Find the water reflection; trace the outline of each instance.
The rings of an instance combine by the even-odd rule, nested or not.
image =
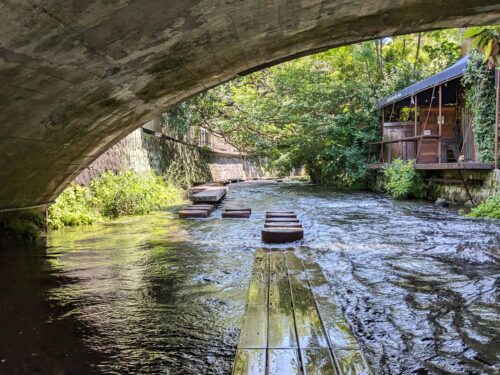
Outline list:
[[[498,373],[500,326],[497,303],[500,225],[491,221],[465,219],[453,212],[420,202],[395,202],[375,193],[338,193],[302,185],[251,182],[232,186],[226,206],[251,206],[253,211],[251,219],[220,219],[220,208],[210,218],[196,221],[179,220],[170,212],[141,217],[132,217],[93,227],[69,229],[54,233],[49,237],[47,251],[29,252],[11,248],[0,253],[0,274],[2,285],[10,286],[0,297],[0,362],[0,373],[27,368],[26,372],[73,373],[140,373],[217,374],[230,373],[245,303],[255,249],[261,245],[260,234],[266,209],[296,210],[304,226],[305,236],[296,255],[320,264],[329,284],[335,303],[341,307],[375,371],[379,373]],[[27,338],[11,340],[23,326],[38,333]]]

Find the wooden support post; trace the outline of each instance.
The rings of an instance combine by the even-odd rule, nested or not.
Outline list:
[[[418,110],[417,99],[417,94],[415,94],[414,103],[414,117],[415,121],[414,128],[414,136],[417,137]],[[417,148],[419,147],[418,145],[418,141],[416,141],[415,144],[415,163],[418,163],[418,155]]]
[[[442,142],[441,140],[442,134],[442,86],[441,84],[439,87],[439,103],[438,124],[438,136],[439,134],[438,143],[438,163],[441,164],[442,162]],[[431,100],[432,102],[432,97]]]
[[[498,148],[499,126],[499,109],[500,87],[500,68],[496,66],[495,70],[496,76],[496,81],[497,85],[496,90],[496,111],[495,132],[495,169],[498,169]]]
[[[417,100],[417,96],[415,93],[414,106],[414,111],[415,109],[414,118],[415,122],[414,127],[414,135],[416,138],[417,134],[417,125],[418,117],[417,113],[418,111]]]

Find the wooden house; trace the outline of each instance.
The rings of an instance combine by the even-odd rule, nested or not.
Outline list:
[[[470,111],[465,104],[461,80],[466,69],[468,60],[466,56],[453,65],[437,74],[397,92],[390,96],[379,101],[378,106],[380,110],[382,122],[382,140],[371,144],[377,146],[378,163],[368,165],[373,169],[379,169],[385,164],[396,158],[407,160],[415,160],[415,168],[423,170],[470,169],[490,170],[494,168],[493,164],[476,162],[474,139],[474,132],[470,123],[471,116]]]

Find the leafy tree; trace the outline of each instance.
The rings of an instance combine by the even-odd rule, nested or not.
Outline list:
[[[455,29],[388,38],[342,47],[291,61],[236,79],[190,99],[167,113],[165,118],[177,128],[203,127],[220,135],[239,150],[256,154],[271,159],[271,167],[285,172],[295,167],[304,166],[314,182],[341,187],[362,187],[367,181],[366,163],[369,155],[368,143],[380,137],[380,128],[376,106],[377,100],[441,70],[457,60],[460,55],[461,33]]]

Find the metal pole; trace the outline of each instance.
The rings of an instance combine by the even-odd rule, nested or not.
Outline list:
[[[417,137],[417,127],[418,115],[417,98],[417,94],[415,94],[414,107],[415,111],[414,116],[415,121],[414,128],[414,137]],[[416,138],[415,140],[415,151],[414,149],[415,155],[415,163],[418,163],[418,151],[417,153],[418,142]]]
[[[499,107],[500,85],[500,68],[496,66],[495,71],[495,72],[497,76],[496,99],[496,109],[495,130],[495,169],[498,169],[498,148],[499,126]]]
[[[439,104],[438,125],[438,137],[439,135],[438,142],[438,163],[440,164],[442,161],[442,144],[441,140],[442,134],[442,85],[440,85],[439,88]],[[431,97],[431,101],[432,103],[432,99]]]

